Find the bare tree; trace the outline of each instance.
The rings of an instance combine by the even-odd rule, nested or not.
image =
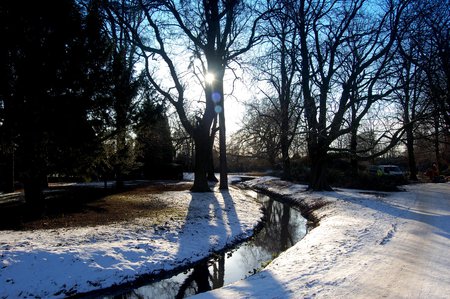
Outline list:
[[[406,50],[401,50],[394,64],[397,66],[397,74],[401,88],[394,93],[397,99],[401,116],[401,119],[405,126],[406,138],[405,142],[407,150],[409,170],[409,179],[413,180],[417,180],[417,176],[418,172],[416,162],[414,145],[416,138],[415,130],[418,126],[418,121],[427,117],[427,110],[429,103],[426,93],[425,86],[426,88],[425,82],[426,78],[424,73],[407,58],[417,54],[412,53],[413,49],[410,47],[408,53],[403,52]]]
[[[263,99],[246,104],[246,110],[242,128],[234,137],[241,146],[245,148],[243,152],[248,155],[261,159],[267,160],[272,168],[276,167],[277,160],[281,152],[280,141],[280,124],[279,111],[274,106],[275,99],[271,99],[263,98]]]
[[[440,135],[450,136],[450,32],[449,28],[450,22],[450,15],[448,12],[448,3],[445,1],[428,0],[424,1],[412,1],[410,8],[404,19],[403,26],[409,29],[402,37],[400,44],[403,56],[411,63],[413,67],[424,73],[426,79],[425,83],[428,91],[428,98],[430,102],[431,115],[434,122],[434,142],[436,161],[441,163],[441,154],[439,149],[441,140]]]
[[[299,54],[297,50],[299,41],[299,37],[297,28],[285,12],[288,1],[268,1],[268,9],[274,12],[266,22],[265,30],[267,37],[267,41],[262,48],[265,52],[263,56],[258,56],[255,65],[257,70],[256,80],[263,83],[261,90],[275,114],[274,120],[279,136],[279,149],[281,153],[283,172],[283,177],[289,180],[291,176],[290,169],[290,148],[296,133],[301,116],[301,94],[299,80],[299,72],[297,62]]]
[[[309,130],[307,140],[312,173],[309,188],[316,190],[331,189],[327,181],[327,154],[333,141],[339,137],[350,132],[363,118],[374,103],[388,96],[393,91],[388,81],[387,66],[393,46],[397,36],[400,16],[408,1],[387,1],[387,7],[369,10],[370,2],[362,0],[343,1],[307,0],[298,0],[291,6],[300,37],[300,48],[301,58],[300,65],[302,89],[305,104],[305,116]],[[344,116],[357,102],[361,107],[353,119],[352,123],[344,123]],[[356,97],[351,96],[354,90],[364,91]],[[393,136],[393,144],[398,138],[399,132]]]
[[[208,157],[211,149],[211,138],[214,134],[213,124],[217,113],[219,117],[220,160],[221,166],[220,188],[228,189],[226,158],[226,139],[224,104],[224,89],[223,80],[227,67],[241,55],[249,49],[262,38],[256,35],[257,23],[264,15],[256,15],[255,2],[234,0],[220,1],[180,1],[162,0],[158,1],[146,0],[130,1],[130,6],[140,10],[145,14],[144,26],[136,30],[129,25],[129,20],[122,20],[123,24],[129,29],[135,42],[141,49],[145,58],[147,73],[150,81],[157,91],[163,95],[175,108],[183,126],[194,139],[196,152],[195,165],[195,178],[192,191],[209,191],[207,180]],[[192,67],[199,67],[204,78],[209,80],[204,85],[205,101],[197,114],[195,123],[189,122],[189,112],[187,108],[185,90],[188,83],[184,76],[188,73],[192,73]],[[171,85],[164,85],[158,78],[158,74],[151,65],[156,61],[159,69],[164,67],[168,72]],[[190,52],[191,61],[188,70],[182,73],[179,59],[184,51]]]

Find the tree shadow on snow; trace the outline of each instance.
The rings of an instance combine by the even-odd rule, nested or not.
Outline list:
[[[238,217],[232,195],[226,190],[202,193],[191,193],[191,198],[184,224],[180,230],[178,253],[174,260],[186,260],[188,265],[194,265],[192,274],[188,276],[180,286],[176,298],[182,298],[190,292],[198,293],[207,291],[212,289],[212,285],[217,288],[217,281],[213,279],[214,275],[208,268],[208,260],[213,253],[218,253],[231,246],[234,238],[242,233],[240,221]],[[198,222],[204,222],[204,225],[199,226]],[[224,272],[223,266],[220,271]],[[219,287],[223,285],[223,278],[221,284]]]
[[[193,271],[180,286],[180,288],[176,298],[181,298],[191,292],[200,293],[224,286],[225,264],[224,250],[234,246],[242,237],[245,232],[242,231],[241,225],[235,205],[232,192],[222,190],[209,193],[193,193],[184,225],[181,230],[179,240],[178,260],[185,258],[193,257],[191,261],[196,259],[201,261],[193,266]],[[203,227],[199,229],[197,222],[199,217],[206,219],[207,224]],[[278,288],[282,294],[282,288],[275,279],[270,284],[272,288]],[[207,261],[214,252],[216,257],[216,262],[212,263]],[[254,288],[249,285],[249,289],[245,292],[250,292]],[[201,248],[200,252],[197,251]]]

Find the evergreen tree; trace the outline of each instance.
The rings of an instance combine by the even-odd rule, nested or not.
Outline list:
[[[1,109],[4,115],[0,129],[3,143],[8,143],[18,147],[15,151],[15,166],[18,177],[24,184],[26,201],[32,209],[42,210],[44,201],[42,192],[48,173],[72,173],[89,164],[98,143],[91,121],[92,117],[88,115],[92,108],[93,95],[100,93],[89,76],[93,75],[96,68],[87,65],[95,61],[103,61],[86,50],[87,35],[79,7],[72,0],[62,0],[55,2],[33,2],[23,5],[14,1],[2,1],[0,5],[1,33],[5,41],[0,47],[1,60],[0,65],[1,80],[0,89]]]
[[[158,178],[173,178],[171,173],[173,169],[170,164],[173,162],[174,150],[171,139],[170,129],[163,105],[155,103],[151,97],[147,97],[139,111],[136,129],[136,150],[137,160],[141,165],[142,172],[145,178],[153,179]]]

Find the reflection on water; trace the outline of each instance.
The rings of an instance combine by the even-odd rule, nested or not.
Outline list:
[[[199,264],[189,270],[169,278],[146,285],[119,295],[103,297],[106,298],[171,298],[184,298],[202,292],[217,288],[245,278],[255,273],[276,256],[290,247],[301,239],[306,233],[306,219],[301,216],[300,212],[267,196],[258,195],[258,199],[265,207],[266,222],[263,228],[249,241],[243,243],[236,248],[215,256],[208,261]]]

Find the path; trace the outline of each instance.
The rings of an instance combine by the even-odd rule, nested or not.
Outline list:
[[[405,212],[399,215],[403,220],[394,233],[392,240],[384,249],[374,253],[383,257],[379,264],[372,265],[371,276],[362,275],[359,282],[362,288],[360,297],[370,297],[376,293],[376,297],[405,298],[444,298],[450,295],[450,268],[448,268],[450,259],[450,184],[426,184],[424,185],[414,185],[407,188],[416,196],[409,198],[402,198],[400,202],[395,196],[389,200],[390,204]],[[374,275],[380,279],[373,279]]]
[[[384,199],[388,206],[383,208],[382,212],[396,217],[397,222],[392,224],[392,228],[382,242],[384,246],[373,246],[369,252],[363,253],[365,266],[343,283],[322,293],[320,297],[325,298],[330,296],[334,298],[343,298],[347,297],[358,298],[449,298],[450,292],[450,184],[421,184],[408,186],[409,196],[405,196],[401,193],[392,195]]]

